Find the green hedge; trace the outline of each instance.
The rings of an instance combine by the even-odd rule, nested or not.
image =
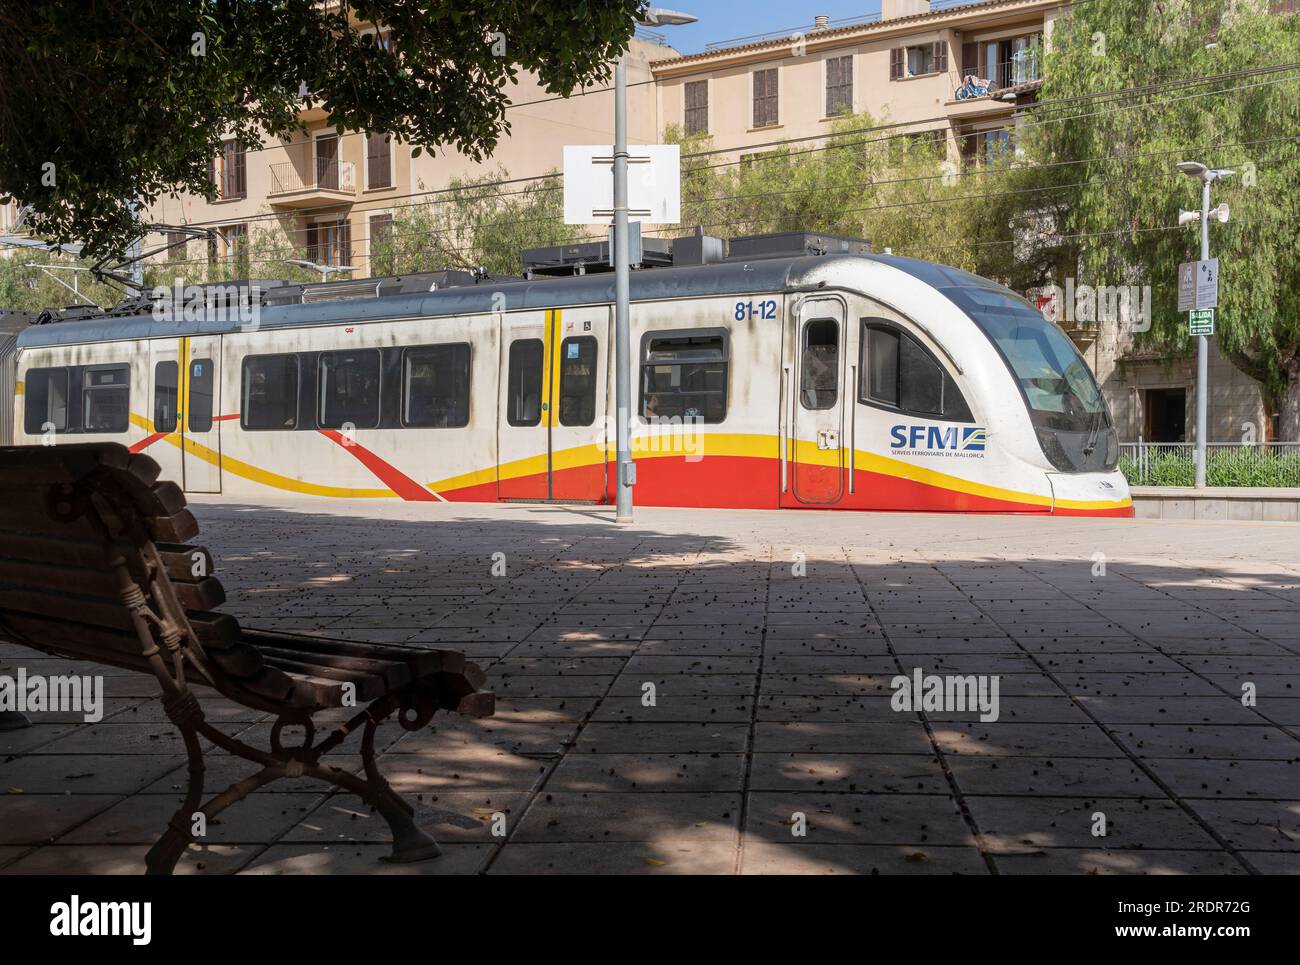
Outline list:
[[[1224,448],[1211,447],[1207,453],[1206,482],[1208,486],[1227,487],[1300,487],[1300,452],[1279,452],[1265,448],[1240,447]],[[1151,450],[1148,454],[1145,463],[1146,474],[1140,473],[1137,459],[1130,455],[1122,456],[1118,465],[1131,485],[1156,486],[1193,486],[1195,482],[1194,449],[1189,446],[1184,449],[1169,451]]]

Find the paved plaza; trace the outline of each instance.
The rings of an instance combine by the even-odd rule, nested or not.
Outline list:
[[[386,724],[380,765],[445,849],[441,859],[414,865],[385,865],[387,826],[357,799],[309,781],[281,782],[226,811],[177,872],[466,874],[473,873],[1276,873],[1300,871],[1300,532],[1298,524],[638,509],[636,525],[617,527],[605,507],[485,506],[364,501],[253,506],[215,496],[192,503],[230,599],[223,608],[248,626],[464,651],[486,669],[499,709],[486,721],[441,715],[419,732]],[[180,741],[157,703],[153,678],[59,660],[0,644],[0,673],[107,673],[105,718],[89,725],[76,714],[39,714],[35,727],[0,734],[0,869],[0,873],[134,872],[179,801],[186,774]],[[891,680],[922,674],[997,676],[1000,698],[995,722],[972,710],[895,710]],[[223,729],[265,746],[269,717],[208,695],[207,714]],[[253,768],[215,752],[207,757],[210,794]]]

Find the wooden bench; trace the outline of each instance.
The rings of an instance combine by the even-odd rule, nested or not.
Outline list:
[[[190,765],[186,799],[146,858],[147,872],[169,874],[191,841],[197,811],[208,821],[252,791],[281,778],[313,777],[359,795],[382,815],[393,833],[391,861],[409,862],[437,856],[437,843],[415,825],[413,808],[390,787],[375,765],[375,734],[378,724],[393,712],[406,731],[424,728],[439,708],[479,717],[493,714],[494,695],[480,690],[485,675],[459,652],[364,643],[244,629],[231,617],[215,610],[226,599],[207,548],[190,544],[199,528],[176,484],[158,480],[158,463],[117,444],[62,445],[0,448],[0,636],[43,652],[151,674],[159,681],[164,712],[181,732]],[[195,685],[211,688],[234,702],[275,715],[267,750],[258,750],[206,722]],[[204,765],[201,738],[261,767],[204,803]],[[321,757],[360,729],[362,774],[322,764]],[[313,717],[321,711],[357,707],[358,713],[317,742]],[[302,745],[285,747],[280,739],[286,726],[303,727]]]

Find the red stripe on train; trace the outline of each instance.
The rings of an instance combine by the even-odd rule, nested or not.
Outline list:
[[[346,438],[338,431],[321,429],[320,433],[338,444],[357,459],[375,476],[402,499],[410,501],[437,501],[437,497],[428,489],[404,474],[377,455],[361,446],[354,441]]]

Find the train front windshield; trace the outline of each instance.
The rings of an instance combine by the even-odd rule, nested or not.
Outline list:
[[[1113,471],[1118,459],[1118,442],[1104,398],[1089,368],[1068,337],[1026,301],[996,288],[971,287],[944,288],[944,294],[958,304],[993,342],[1017,380],[1044,454],[1058,471]]]

